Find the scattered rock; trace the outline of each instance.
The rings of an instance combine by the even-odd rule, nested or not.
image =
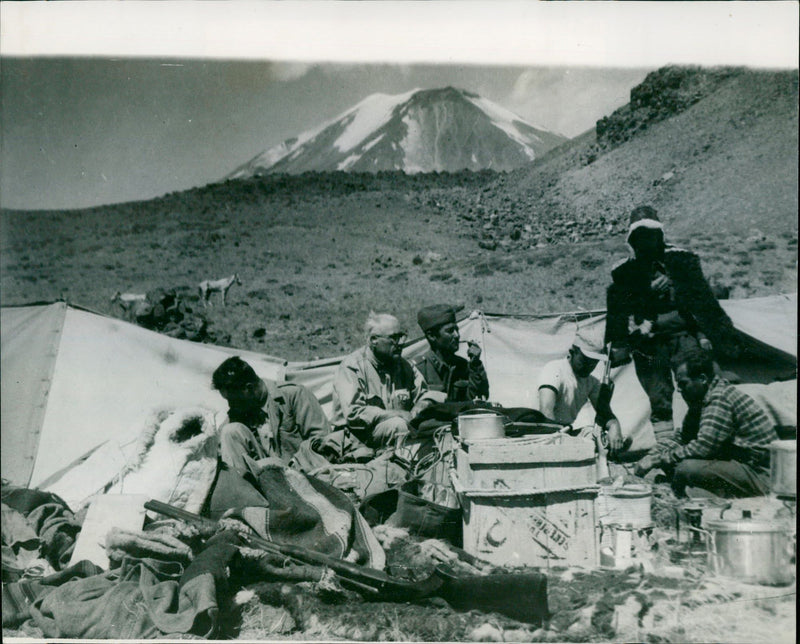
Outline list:
[[[497,627],[491,624],[487,623],[476,628],[467,635],[467,641],[488,642],[500,642],[504,641],[503,632]]]

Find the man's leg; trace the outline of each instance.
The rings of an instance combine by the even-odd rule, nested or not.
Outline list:
[[[673,488],[677,496],[683,496],[687,487],[698,487],[725,498],[737,498],[767,495],[769,491],[769,485],[766,475],[761,473],[738,461],[727,461],[688,459],[681,462],[676,466],[672,484]]]
[[[634,350],[633,355],[637,376],[650,401],[651,409],[651,421],[672,421],[672,397],[674,389],[670,364],[670,348],[667,342],[656,341],[649,344],[647,354]]]
[[[224,425],[220,431],[220,459],[233,470],[242,475],[253,470],[252,464],[255,461],[268,456],[255,435],[248,427],[241,423],[234,422]]]

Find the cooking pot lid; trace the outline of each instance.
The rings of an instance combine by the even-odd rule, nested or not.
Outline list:
[[[749,533],[766,532],[783,532],[787,527],[775,521],[767,520],[741,519],[713,519],[705,521],[707,529],[725,532]]]

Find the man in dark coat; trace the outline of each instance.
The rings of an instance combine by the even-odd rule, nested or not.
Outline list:
[[[418,312],[418,322],[430,346],[430,350],[416,362],[416,366],[424,377],[430,390],[440,391],[446,394],[448,403],[489,398],[489,384],[485,369],[480,359],[481,351],[477,343],[470,343],[467,352],[468,360],[457,355],[460,342],[460,335],[455,316],[456,308],[445,304],[438,304],[425,307]]]
[[[653,421],[671,420],[673,387],[671,362],[686,351],[701,348],[722,355],[735,356],[739,351],[734,328],[730,319],[720,306],[703,274],[699,258],[695,253],[668,245],[664,241],[663,227],[653,207],[641,206],[632,210],[627,240],[635,255],[615,266],[612,272],[612,282],[607,291],[607,314],[605,343],[612,343],[612,365],[627,361],[632,353],[638,377],[650,400]]]

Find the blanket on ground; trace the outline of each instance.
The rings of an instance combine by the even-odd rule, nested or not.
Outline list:
[[[229,599],[227,572],[242,543],[237,534],[226,532],[213,537],[185,570],[181,564],[148,558],[125,558],[119,568],[83,578],[76,578],[64,583],[35,599],[30,606],[30,616],[46,637],[107,639],[182,638],[187,635],[210,638],[217,634],[220,609]]]
[[[2,543],[3,581],[13,581],[21,577],[30,563],[40,559],[45,559],[54,570],[59,570],[68,564],[81,524],[63,500],[54,494],[4,484],[0,493],[2,500]]]
[[[222,466],[209,499],[208,514],[213,519],[218,519],[224,515],[244,521],[263,538],[279,543],[296,545],[331,556],[379,569],[385,566],[385,555],[368,525],[346,494],[329,484],[275,462],[262,468],[257,480],[248,474],[244,477]]]

